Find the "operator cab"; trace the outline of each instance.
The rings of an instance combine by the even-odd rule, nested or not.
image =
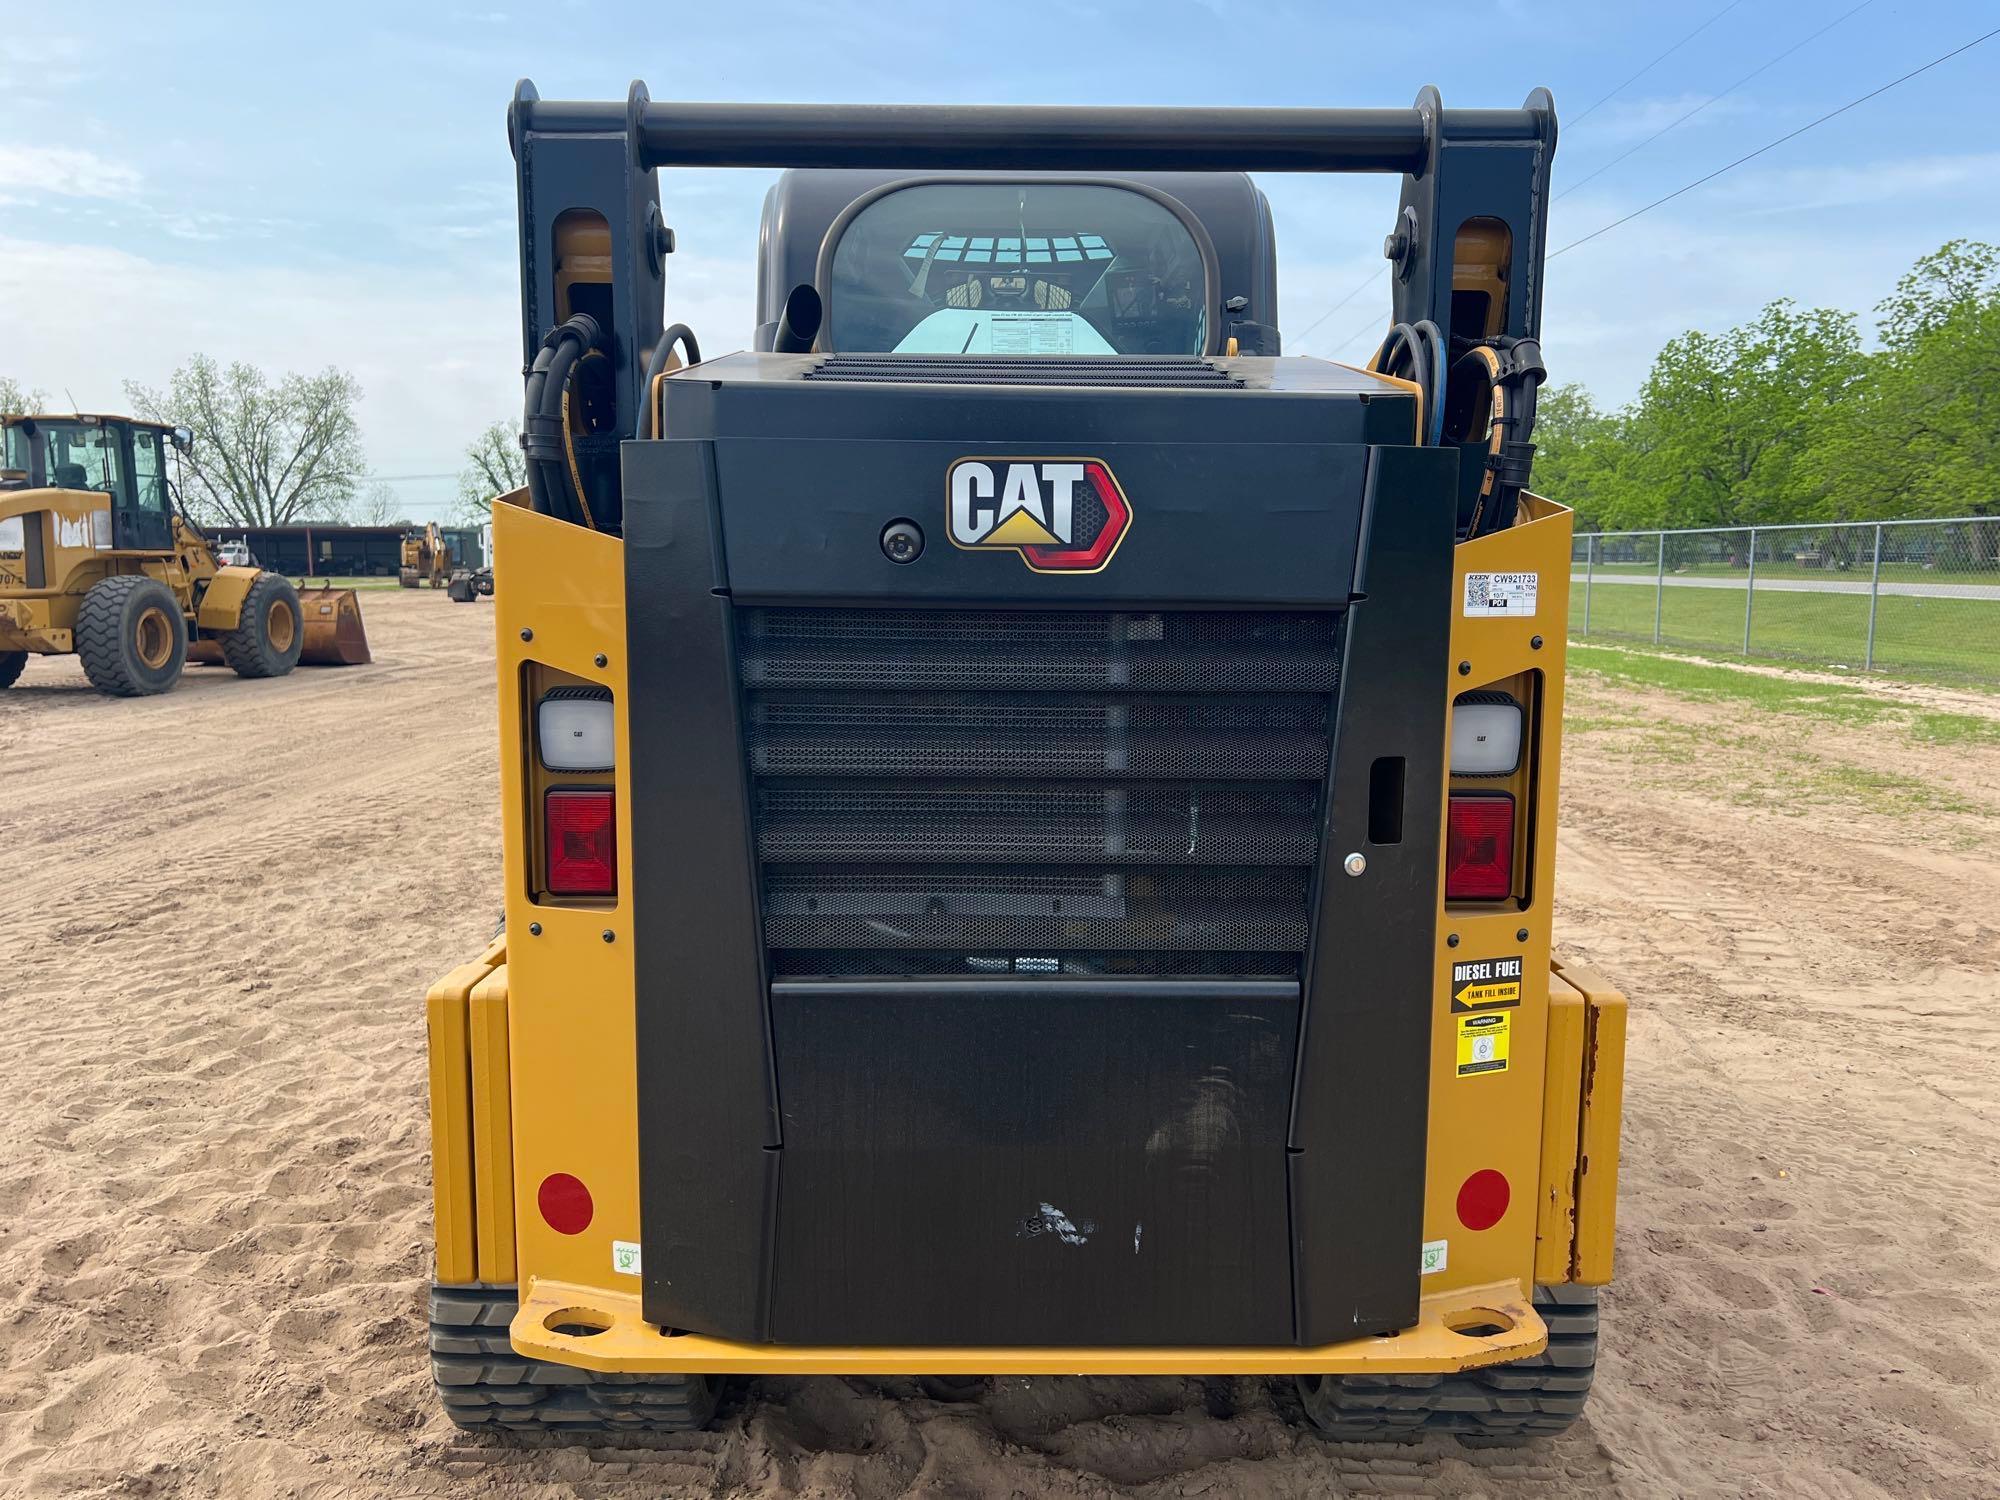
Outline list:
[[[167,444],[182,452],[192,443],[188,430],[121,417],[81,414],[9,417],[0,425],[0,473],[12,487],[43,488],[104,494],[110,498],[110,546],[122,551],[171,551],[173,509],[165,457]]]
[[[1268,201],[1247,175],[1164,173],[1114,179],[1067,173],[1024,178],[977,172],[940,178],[845,170],[803,169],[785,172],[767,197],[763,219],[756,349],[771,350],[788,295],[801,284],[815,288],[826,310],[818,347],[832,352],[940,356],[1197,356],[1223,353],[1234,336],[1242,353],[1277,354],[1275,247]]]

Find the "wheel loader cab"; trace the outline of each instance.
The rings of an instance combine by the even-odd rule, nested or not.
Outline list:
[[[455,1420],[537,1429],[700,1425],[726,1374],[1160,1373],[1295,1376],[1310,1420],[1332,1435],[1377,1438],[1428,1426],[1494,1438],[1560,1430],[1582,1406],[1609,1257],[1623,999],[1549,950],[1570,515],[1527,491],[1554,106],[1449,112],[1428,89],[1410,111],[880,109],[542,101],[524,84],[508,116],[521,193],[526,488],[493,508],[506,932],[428,994],[437,1232],[433,1370]],[[1256,170],[1398,172],[1390,334],[1368,369],[1278,355],[1274,241]],[[754,348],[674,368],[658,168],[679,164],[791,167],[766,199]]]
[[[172,429],[113,418],[81,417],[24,419],[9,427],[9,467],[25,471],[30,487],[39,482],[53,489],[102,493],[109,498],[110,546],[119,551],[164,553],[172,550],[172,512],[165,455],[165,437]]]

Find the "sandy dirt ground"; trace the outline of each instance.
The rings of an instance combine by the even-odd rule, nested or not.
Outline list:
[[[364,595],[377,664],[256,684],[199,668],[169,697],[117,703],[90,693],[73,661],[37,661],[0,701],[0,1001],[0,1493],[7,1496],[762,1495],[811,1497],[1383,1494],[1964,1496],[2000,1492],[2000,817],[2000,742],[1928,744],[1880,723],[1854,726],[1783,714],[1744,724],[1740,710],[1582,678],[1575,685],[1559,871],[1562,943],[1624,984],[1635,1000],[1617,1283],[1604,1297],[1605,1350],[1590,1416],[1556,1444],[1519,1451],[1326,1446],[1287,1419],[1285,1393],[1262,1381],[1007,1380],[974,1406],[935,1405],[901,1382],[771,1380],[733,1390],[717,1431],[640,1448],[520,1449],[458,1434],[434,1408],[422,1351],[429,1212],[421,995],[429,978],[482,943],[499,902],[489,609],[393,592]]]

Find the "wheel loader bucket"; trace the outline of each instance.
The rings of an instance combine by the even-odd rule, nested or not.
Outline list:
[[[304,640],[299,660],[302,665],[352,665],[369,663],[372,657],[367,641],[356,591],[352,588],[338,589],[328,586],[317,589],[300,588],[299,596],[304,623]]]

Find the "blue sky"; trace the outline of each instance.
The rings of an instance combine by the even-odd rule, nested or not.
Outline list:
[[[360,376],[371,462],[385,476],[449,474],[477,428],[518,408],[513,183],[501,118],[515,78],[532,76],[545,97],[621,98],[635,76],[658,98],[1038,103],[1402,105],[1432,82],[1450,105],[1514,105],[1537,83],[1553,89],[1562,121],[1558,193],[1850,9],[1856,1],[1696,0],[1687,8],[1509,0],[1419,5],[1168,0],[983,4],[962,0],[616,4],[409,4],[179,6],[74,3],[0,23],[0,372],[99,408],[121,406],[120,378],[158,383],[193,350],[281,369],[341,364]],[[2000,154],[1989,103],[2000,91],[2000,37],[1553,263],[1543,340],[1553,379],[1581,379],[1607,402],[1628,399],[1662,341],[1689,327],[1725,328],[1781,295],[1868,313],[1913,259],[1954,235],[2000,240]],[[1554,204],[1551,245],[1562,245],[2000,23],[1991,0],[1873,0],[1814,42]],[[1287,352],[1363,358],[1387,308],[1371,288],[1301,339],[1303,330],[1374,271],[1396,200],[1393,178],[1271,178]],[[669,316],[693,324],[709,352],[749,342],[756,216],[768,173],[662,173],[663,198],[681,247],[669,265]],[[449,508],[449,479],[394,480],[416,517]],[[1713,23],[1638,79],[1628,78],[1709,17]]]

